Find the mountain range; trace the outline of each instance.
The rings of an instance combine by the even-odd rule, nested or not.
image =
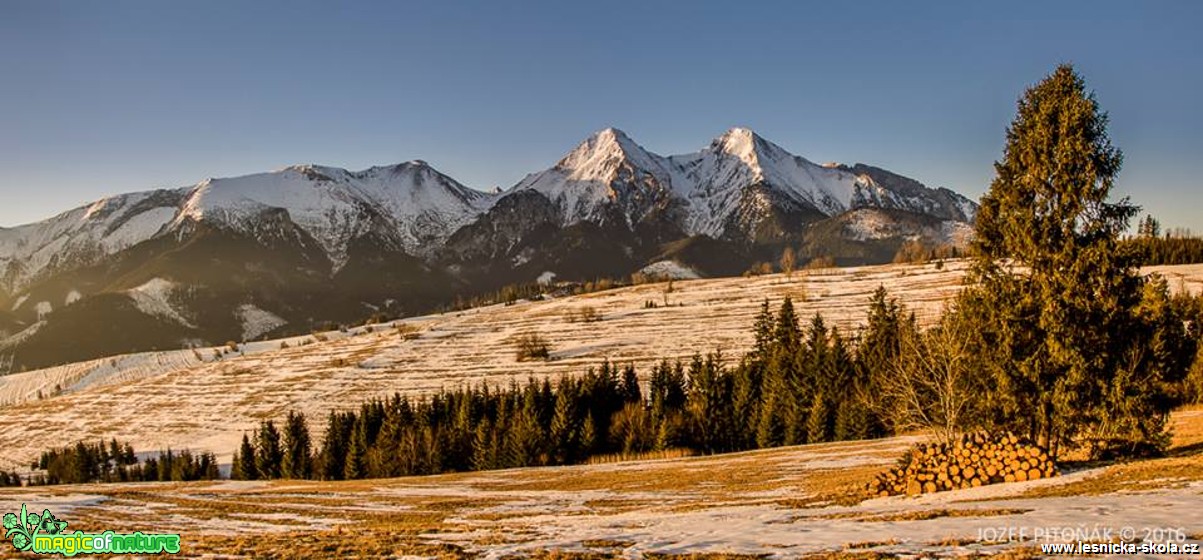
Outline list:
[[[794,155],[745,128],[733,128],[693,154],[662,156],[646,150],[621,131],[609,127],[589,137],[550,168],[529,175],[507,190],[487,194],[467,187],[420,160],[357,171],[303,164],[267,173],[203,181],[193,186],[116,195],[29,225],[0,229],[0,354],[18,370],[130,351],[195,346],[306,331],[334,323],[360,321],[371,314],[400,315],[426,311],[512,283],[625,277],[647,267],[704,276],[739,274],[755,262],[775,259],[785,245],[797,248],[802,260],[826,255],[844,264],[888,261],[904,241],[918,239],[930,245],[964,243],[978,206],[962,195],[867,165],[820,165]]]

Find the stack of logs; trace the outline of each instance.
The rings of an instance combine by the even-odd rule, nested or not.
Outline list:
[[[1056,467],[1045,450],[1033,442],[1010,433],[995,436],[982,432],[963,435],[951,443],[922,444],[907,452],[894,468],[879,475],[867,488],[873,496],[910,495],[982,486],[988,484],[1033,480],[1055,476],[1057,472]]]

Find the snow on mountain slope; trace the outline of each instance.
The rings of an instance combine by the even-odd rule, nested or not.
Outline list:
[[[37,223],[0,230],[0,288],[16,299],[27,285],[52,272],[90,265],[145,240],[174,231],[200,220],[254,236],[264,235],[265,216],[284,216],[319,243],[337,270],[347,262],[350,243],[365,236],[415,256],[432,257],[453,233],[476,220],[500,198],[523,190],[544,194],[560,213],[561,226],[587,220],[602,225],[617,221],[629,227],[655,219],[649,231],[723,237],[733,226],[743,233],[755,231],[765,219],[789,220],[789,225],[820,216],[833,216],[857,208],[899,209],[959,221],[970,221],[976,209],[971,201],[946,189],[930,189],[914,180],[870,166],[822,166],[799,157],[743,128],[732,128],[696,153],[664,157],[644,149],[623,132],[610,127],[589,137],[551,168],[528,176],[504,194],[479,192],[466,187],[419,160],[358,171],[312,165],[293,166],[278,171],[205,181],[188,188],[142,192],[109,197]]]
[[[720,238],[751,195],[759,211],[744,219],[759,219],[767,215],[771,205],[785,203],[832,216],[858,208],[890,208],[930,214],[946,219],[971,220],[976,205],[946,189],[930,189],[913,180],[872,167],[823,166],[795,155],[746,128],[732,128],[698,152],[664,157],[646,150],[621,131],[610,128],[593,134],[548,170],[529,175],[508,191],[529,190],[539,191],[560,208],[565,224],[595,219],[606,214],[607,207],[617,204],[631,224],[636,222],[654,208],[667,206],[677,200],[686,210],[682,228],[688,234],[702,234]],[[775,197],[749,191],[754,187],[766,187]]]
[[[702,276],[691,268],[671,260],[664,260],[655,262],[646,266],[640,270],[640,272],[654,278],[689,279],[698,279]]]
[[[689,184],[688,189],[691,208],[687,231],[720,237],[730,215],[736,212],[745,190],[755,185],[763,184],[775,189],[800,205],[816,209],[829,216],[848,210],[858,192],[868,186],[865,180],[852,174],[821,166],[794,155],[745,128],[734,128],[715,139],[700,152],[670,157],[671,164]]]
[[[176,288],[176,283],[160,278],[154,278],[126,292],[139,310],[146,314],[165,318],[190,328],[195,328],[194,324],[181,314],[171,303],[172,295]]]
[[[550,169],[529,175],[512,188],[511,192],[521,190],[532,190],[542,193],[562,210],[564,224],[598,219],[607,204],[616,203],[622,207],[629,222],[635,222],[652,209],[656,202],[668,199],[674,181],[665,167],[666,159],[645,150],[620,130],[608,128],[591,135]]]
[[[287,321],[268,311],[259,308],[251,304],[243,304],[234,311],[242,326],[242,340],[249,340],[254,339],[281,326],[286,325]]]
[[[45,273],[89,265],[150,238],[172,231],[190,220],[204,220],[248,232],[264,210],[285,209],[291,220],[320,242],[337,266],[345,261],[348,241],[371,232],[391,240],[407,252],[421,255],[488,208],[497,196],[469,189],[418,160],[393,166],[374,167],[360,172],[310,165],[294,166],[279,171],[222,179],[208,179],[192,187],[131,193],[105,198],[36,223],[10,228],[0,228],[0,287],[14,294]]]
[[[36,223],[0,230],[0,283],[5,289],[15,292],[47,269],[75,267],[87,265],[154,236],[170,223],[176,212],[176,208],[186,193],[186,188],[132,193],[105,198]]]
[[[396,242],[400,248],[412,254],[419,254],[439,242],[487,208],[494,197],[463,186],[419,160],[394,166],[375,167],[359,172],[312,165],[294,166],[278,171],[225,179],[208,179],[195,187],[174,222],[178,225],[189,219],[222,223],[237,229],[247,229],[265,210],[279,208],[287,210],[290,219],[317,240],[338,268],[346,262],[349,241],[373,233]]]
[[[885,211],[874,208],[859,208],[839,217],[842,224],[843,233],[847,238],[859,241],[879,240],[897,237],[912,239],[925,239],[938,244],[944,244],[960,247],[968,247],[973,235],[973,226],[963,222],[952,220],[934,220],[926,224],[910,222],[892,217]]]

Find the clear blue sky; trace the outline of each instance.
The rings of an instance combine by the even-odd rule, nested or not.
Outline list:
[[[694,151],[731,126],[749,126],[776,143],[813,161],[865,162],[977,197],[988,187],[1018,95],[1064,60],[1075,63],[1112,118],[1111,138],[1127,155],[1120,189],[1169,225],[1203,231],[1203,114],[1198,103],[1203,86],[1203,2],[785,2],[771,3],[665,1],[605,2],[73,2],[0,0],[0,227],[33,221],[106,195],[315,162],[354,169],[421,158],[473,188],[509,187],[526,173],[546,168],[592,131],[616,125],[652,151],[664,154]]]

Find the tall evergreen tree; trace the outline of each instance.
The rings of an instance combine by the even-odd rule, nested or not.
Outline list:
[[[497,436],[492,423],[486,417],[477,426],[474,433],[473,445],[472,466],[473,470],[486,470],[498,468],[498,455]]]
[[[267,420],[262,423],[256,437],[255,447],[255,464],[260,479],[273,479],[280,478],[282,474],[281,470],[283,455],[281,444],[281,436],[273,421]]]
[[[256,459],[255,450],[247,434],[243,433],[241,444],[232,469],[236,478],[243,480],[255,480],[259,478],[256,463]]]
[[[545,435],[542,427],[539,422],[538,398],[538,392],[532,383],[523,393],[523,401],[514,418],[510,432],[507,439],[507,466],[512,467],[531,466],[540,465],[545,455]]]
[[[830,432],[828,428],[830,420],[830,409],[823,393],[816,392],[808,412],[807,425],[807,443],[818,443],[825,442],[830,440]]]
[[[691,369],[690,416],[696,443],[704,453],[714,453],[729,450],[732,446],[733,437],[732,398],[729,380],[721,365],[721,357],[712,353],[704,361],[696,358]]]
[[[775,341],[778,347],[791,355],[800,343],[802,335],[795,309],[791,298],[786,296],[778,313],[774,334]]]
[[[367,477],[369,473],[367,461],[367,454],[370,448],[368,433],[370,429],[367,414],[369,407],[365,407],[360,415],[354,418],[353,425],[346,451],[344,467],[344,477],[349,480]]]
[[[623,368],[619,389],[621,395],[624,403],[641,403],[643,400],[635,368],[633,364],[629,364]]]
[[[958,305],[980,321],[980,354],[994,353],[989,363],[1000,398],[996,415],[1014,429],[1025,431],[1056,454],[1061,445],[1110,421],[1106,394],[1125,389],[1114,384],[1140,384],[1141,371],[1122,376],[1133,349],[1135,324],[1133,313],[1142,293],[1135,254],[1120,243],[1120,236],[1139,209],[1126,200],[1108,201],[1123,158],[1107,137],[1107,117],[1079,74],[1070,66],[1064,64],[1021,96],[1016,117],[1007,130],[1003,159],[995,164],[996,176],[977,213],[974,247],[976,257],[971,277],[976,289],[966,291]]]
[[[774,327],[776,323],[776,319],[770,308],[769,300],[766,298],[763,302],[760,310],[756,317],[753,327],[754,337],[755,342],[754,351],[755,356],[762,360],[767,359],[769,352],[774,340]]]
[[[554,464],[571,464],[578,458],[580,444],[579,417],[576,401],[577,397],[573,388],[572,384],[565,382],[560,384],[556,397],[556,403],[554,413],[549,432],[549,440],[552,453],[551,458]]]
[[[327,426],[318,457],[318,475],[322,478],[328,480],[341,480],[345,478],[345,465],[347,454],[347,443],[350,438],[350,431],[353,424],[353,413],[342,413],[331,411],[327,418]]]
[[[287,415],[284,433],[284,449],[282,461],[282,473],[285,478],[306,479],[311,477],[312,473],[310,436],[304,415],[291,411]]]

